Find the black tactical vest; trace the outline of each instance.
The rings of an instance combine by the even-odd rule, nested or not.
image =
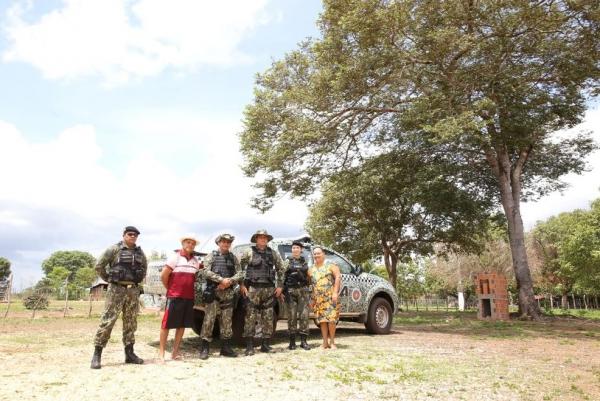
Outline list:
[[[288,268],[285,273],[284,285],[289,288],[296,288],[303,287],[308,285],[308,266],[303,256],[300,256],[297,260],[291,256],[289,258],[288,256],[289,264]]]
[[[128,248],[123,246],[122,242],[116,245],[119,246],[119,250],[115,256],[115,258],[110,268],[109,279],[110,282],[128,281],[129,282],[140,283],[144,278],[144,273],[142,264],[144,256],[141,249],[138,245],[133,249]]]
[[[213,260],[211,270],[219,275],[224,278],[229,278],[234,276],[235,272],[235,265],[233,253],[229,252],[224,255],[217,251],[213,251]]]
[[[274,260],[272,249],[268,247],[261,252],[256,246],[252,246],[252,257],[247,267],[246,276],[246,280],[251,284],[270,284],[274,285],[275,281]]]

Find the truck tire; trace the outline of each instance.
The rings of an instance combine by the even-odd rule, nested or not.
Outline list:
[[[371,301],[368,312],[365,327],[368,333],[375,334],[390,334],[393,318],[392,309],[389,303],[385,298],[377,297]]]
[[[234,310],[232,318],[232,322],[233,342],[238,345],[244,345],[243,331],[244,327],[245,315],[245,307],[240,302]]]

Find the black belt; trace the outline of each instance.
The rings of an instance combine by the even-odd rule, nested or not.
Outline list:
[[[251,283],[253,282],[249,283],[248,287],[262,288],[275,287],[275,285],[271,283]]]
[[[132,284],[128,284],[116,282],[113,282],[111,283],[125,288],[133,288],[138,286],[138,284],[136,283]]]

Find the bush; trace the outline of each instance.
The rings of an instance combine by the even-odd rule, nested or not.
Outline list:
[[[26,308],[30,310],[33,309],[47,309],[49,304],[47,295],[43,293],[33,293],[23,298],[23,303]]]

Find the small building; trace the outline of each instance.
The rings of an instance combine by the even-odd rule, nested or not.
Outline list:
[[[508,320],[509,318],[507,281],[504,275],[497,273],[482,273],[475,275],[475,287],[478,303],[478,319],[504,320]]]
[[[104,299],[108,287],[108,283],[99,277],[98,276],[90,288],[90,297],[92,301],[96,301]]]

